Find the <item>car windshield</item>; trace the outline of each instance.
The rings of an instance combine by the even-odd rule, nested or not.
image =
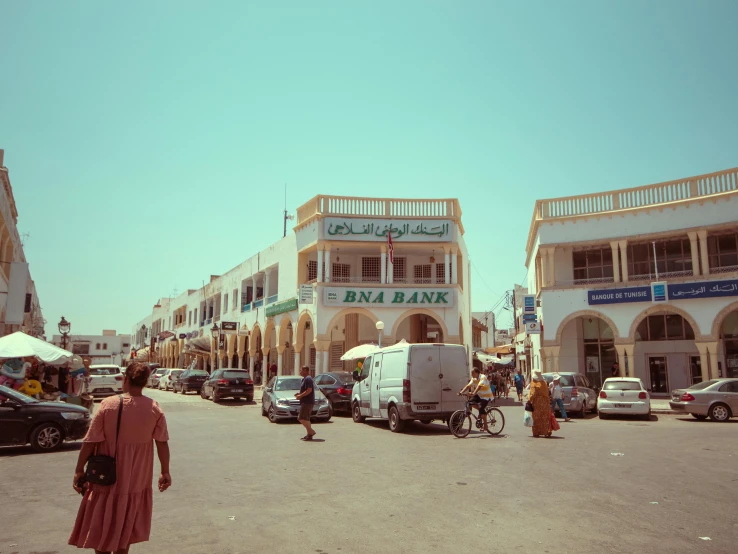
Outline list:
[[[299,390],[301,385],[302,379],[300,378],[292,378],[290,379],[286,379],[278,380],[276,384],[276,391],[282,391]]]
[[[166,371],[166,369],[158,369],[157,371],[156,369],[155,375],[159,375],[159,376],[163,375]]]
[[[110,367],[106,368],[90,368],[89,372],[91,376],[114,375],[119,373],[118,368],[114,367]]]
[[[189,373],[189,376],[206,376],[209,374],[204,370],[194,370]]]
[[[171,371],[170,375],[175,376],[181,375],[180,374],[184,371],[182,370],[175,370]]]
[[[249,373],[246,371],[225,371],[222,378],[231,379],[249,379]]]
[[[689,387],[687,390],[703,390],[719,382],[716,380],[709,380],[703,382],[697,383]]]
[[[639,382],[633,381],[606,381],[604,385],[604,390],[641,390],[641,386]]]
[[[567,387],[574,386],[575,384],[573,375],[560,375],[560,383],[562,387]],[[544,374],[543,376],[546,382],[550,384],[553,380],[553,374]]]
[[[0,385],[0,397],[4,396],[9,399],[14,399],[24,403],[36,403],[40,401],[19,392],[4,386]]]
[[[353,378],[352,374],[337,374],[339,375],[334,375],[340,383],[345,384],[349,384],[353,383]]]

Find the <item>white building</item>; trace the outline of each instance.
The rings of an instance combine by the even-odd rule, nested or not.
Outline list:
[[[131,349],[131,334],[117,334],[115,330],[103,330],[101,335],[84,335],[70,334],[67,338],[67,349],[83,357],[90,357],[92,365],[97,364],[109,364],[122,365],[129,356]],[[54,335],[52,339],[53,344],[62,347],[62,335]]]
[[[298,208],[294,232],[221,276],[213,276],[203,288],[191,289],[175,298],[160,300],[148,314],[134,325],[132,331],[140,359],[153,359],[165,366],[187,366],[195,357],[200,367],[245,367],[266,381],[265,366],[275,365],[279,374],[295,374],[295,368],[306,363],[317,373],[352,367],[339,359],[346,350],[363,343],[377,343],[380,324],[383,346],[404,339],[410,342],[432,342],[471,343],[471,324],[468,264],[458,199],[407,200],[317,196]],[[210,332],[217,323],[219,329],[231,328],[215,342]],[[394,254],[390,255],[388,237],[391,233]]]
[[[3,165],[4,151],[0,148],[0,337],[18,331],[22,331],[30,335],[43,338],[44,334],[44,321],[34,282],[31,278],[28,263],[25,257],[23,246],[17,227],[18,213],[10,181],[8,168]]]
[[[597,384],[610,375],[613,362],[620,360],[620,372],[641,378],[654,394],[667,394],[671,389],[686,386],[696,381],[723,376],[738,376],[738,169],[634,188],[536,202],[527,244],[528,288],[536,297],[543,335],[531,335],[530,365],[535,368],[586,373]]]

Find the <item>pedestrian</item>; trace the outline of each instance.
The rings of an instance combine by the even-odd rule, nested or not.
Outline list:
[[[525,385],[525,379],[520,369],[515,373],[514,382],[519,401],[522,402],[522,396]]]
[[[611,370],[612,377],[620,377],[619,364],[617,361],[613,363]]]
[[[59,367],[58,374],[58,390],[65,395],[69,394],[68,393],[68,387],[71,380],[70,373],[67,365],[66,364]]]
[[[554,411],[557,406],[566,422],[570,421],[564,406],[563,397],[563,391],[560,380],[561,378],[559,374],[555,372],[552,382],[549,387],[549,389],[551,396],[551,403],[552,411]]]
[[[551,435],[550,416],[551,412],[549,390],[546,382],[540,370],[533,370],[533,378],[530,386],[529,399],[533,407],[533,424],[532,433],[533,437],[543,436],[550,437]]]
[[[170,456],[166,419],[157,402],[142,394],[150,373],[148,366],[140,362],[133,362],[126,369],[123,380],[123,394],[106,398],[99,406],[83,443],[73,479],[73,488],[83,496],[74,527],[68,543],[79,548],[95,549],[97,553],[128,554],[129,545],[149,540],[152,517],[152,487],[154,448],[155,442],[161,467],[158,488],[160,492],[166,491],[172,484],[169,468]],[[85,465],[92,453],[115,457],[116,483],[108,486],[85,483]],[[117,431],[119,411],[121,425]]]
[[[300,390],[294,397],[300,400],[300,408],[298,417],[298,421],[305,427],[307,434],[300,440],[307,441],[312,441],[313,437],[316,433],[312,428],[310,418],[315,402],[314,383],[310,374],[310,370],[308,366],[302,366],[300,373],[302,380]]]

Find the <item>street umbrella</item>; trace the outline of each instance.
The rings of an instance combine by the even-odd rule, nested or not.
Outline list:
[[[73,356],[72,353],[46,342],[19,331],[0,338],[0,359],[5,358],[14,358],[35,357],[46,363],[57,365],[65,363],[71,360]]]
[[[362,344],[351,349],[344,354],[340,359],[341,361],[350,360],[354,360],[363,359],[372,354],[380,348],[376,345],[372,344]]]

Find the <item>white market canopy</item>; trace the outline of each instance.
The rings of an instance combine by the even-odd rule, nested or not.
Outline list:
[[[350,349],[339,359],[343,361],[348,360],[354,360],[363,359],[372,354],[380,348],[376,345],[372,344],[363,344]]]
[[[0,359],[7,358],[14,358],[35,357],[49,364],[62,364],[72,360],[73,354],[68,351],[19,331],[0,338]]]

